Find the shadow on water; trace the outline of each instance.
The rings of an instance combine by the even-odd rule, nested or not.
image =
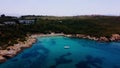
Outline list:
[[[50,68],[56,68],[58,65],[63,64],[68,64],[72,62],[72,59],[67,59],[64,57],[69,56],[72,54],[68,52],[68,53],[61,55],[59,58],[55,59],[56,63],[56,64],[49,67]]]
[[[53,39],[51,39],[51,45],[55,45],[56,43],[57,42]]]
[[[19,65],[24,65],[19,67],[20,68],[41,68],[41,65],[43,65],[43,61],[45,61],[48,56],[49,52],[49,50],[42,45],[38,44],[40,45],[36,44],[32,46],[35,46],[30,49],[27,49],[29,50],[22,53],[21,52],[21,56],[20,57],[16,57],[16,58],[10,60],[14,63],[18,63],[15,65],[14,66],[16,66],[18,68],[19,64],[20,61],[22,63]],[[13,68],[13,65],[12,67],[9,68]],[[23,60],[20,60],[21,59]]]
[[[113,68],[120,68],[120,65],[114,65]]]
[[[32,56],[37,58],[31,63],[29,68],[41,68],[42,62],[45,61],[48,56],[49,50],[42,45],[37,45],[39,46],[39,49],[37,49],[38,47],[35,47],[36,51],[34,52],[33,53],[34,56]],[[38,50],[39,50],[39,51],[38,52]],[[37,63],[36,64],[36,62],[37,62]]]
[[[91,55],[87,55],[86,58],[86,60],[83,60],[78,63],[74,66],[76,66],[76,68],[102,68],[103,60],[102,58],[96,57],[92,57]]]

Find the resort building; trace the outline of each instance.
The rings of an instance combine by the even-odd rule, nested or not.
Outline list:
[[[19,20],[19,23],[22,24],[30,24],[35,23],[35,20],[31,19],[23,19]]]
[[[16,24],[16,22],[14,21],[5,21],[4,24],[8,24],[13,25],[11,24]]]

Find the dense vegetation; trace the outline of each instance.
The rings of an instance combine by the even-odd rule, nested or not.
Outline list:
[[[98,37],[103,36],[108,36],[108,37],[112,34],[116,33],[120,34],[120,17],[118,16],[83,16],[67,17],[58,17],[50,16],[52,17],[48,16],[22,16],[23,19],[29,18],[32,19],[36,19],[36,22],[32,24],[19,24],[19,23],[12,25],[0,25],[0,45],[3,47],[5,47],[9,45],[13,45],[13,44],[18,42],[15,40],[19,40],[18,39],[22,41],[26,40],[25,39],[25,36],[28,34],[41,33],[58,32],[58,33],[61,32],[68,34],[70,33],[71,34],[76,34],[80,33],[81,34],[85,34]],[[5,18],[1,17],[0,20],[1,23],[7,19],[7,20],[11,18]],[[15,18],[16,22],[18,21]],[[7,44],[6,46],[4,45]]]

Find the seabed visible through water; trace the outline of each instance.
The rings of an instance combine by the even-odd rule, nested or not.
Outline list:
[[[120,42],[118,42],[102,43],[98,42],[84,39],[72,38],[70,38],[62,36],[52,36],[48,37],[40,37],[36,38],[38,39],[37,41],[32,47],[25,50],[19,54],[15,57],[2,64],[0,64],[0,68],[120,68]],[[64,48],[64,46],[69,46],[69,48]]]

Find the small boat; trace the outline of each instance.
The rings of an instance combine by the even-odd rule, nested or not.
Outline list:
[[[69,46],[64,46],[65,49],[69,49],[71,47]]]

